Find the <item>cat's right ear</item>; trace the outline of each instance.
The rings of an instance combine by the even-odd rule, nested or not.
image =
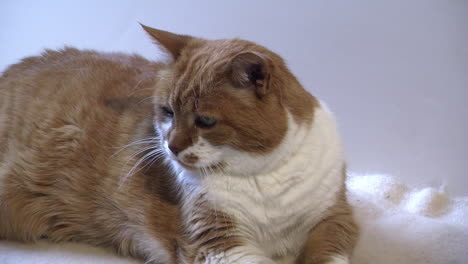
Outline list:
[[[149,27],[140,23],[144,30],[155,40],[156,44],[163,48],[163,49],[168,51],[172,56],[174,60],[177,60],[181,53],[183,49],[187,44],[192,37],[184,35],[180,35],[176,34],[170,32]]]
[[[235,87],[253,88],[255,92],[258,97],[262,97],[268,92],[269,86],[269,64],[267,59],[264,55],[254,52],[243,52],[234,57],[230,63],[230,68],[231,78]]]

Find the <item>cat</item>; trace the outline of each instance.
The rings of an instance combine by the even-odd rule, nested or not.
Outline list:
[[[39,56],[26,58],[5,70],[0,79],[0,239],[34,242],[44,238],[54,242],[73,241],[114,249],[120,255],[142,258],[149,263],[253,263],[257,264],[290,263],[306,264],[319,263],[348,263],[358,236],[358,228],[353,219],[352,210],[347,201],[345,183],[346,171],[342,148],[333,116],[325,105],[305,90],[289,70],[280,56],[262,46],[241,39],[211,40],[176,34],[142,25],[151,38],[173,59],[166,63],[150,61],[139,56],[83,50],[67,47],[60,50],[46,50]]]

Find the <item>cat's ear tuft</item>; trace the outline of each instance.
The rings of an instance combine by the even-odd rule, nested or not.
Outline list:
[[[143,28],[153,39],[158,45],[169,52],[172,56],[174,60],[177,60],[181,53],[183,49],[187,44],[192,37],[184,35],[175,34],[170,32],[149,27],[140,23]]]
[[[268,69],[269,65],[267,60],[264,55],[253,52],[242,52],[234,57],[231,62],[231,71],[230,71],[233,84],[237,87],[251,87],[255,89],[257,96],[261,97],[268,92],[268,86],[269,74]]]

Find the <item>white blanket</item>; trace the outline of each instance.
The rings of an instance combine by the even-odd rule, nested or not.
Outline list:
[[[397,182],[391,177],[383,175],[354,175],[348,179],[349,199],[355,209],[355,214],[361,229],[362,234],[351,262],[357,264],[457,264],[468,263],[468,197],[453,198],[448,196],[442,189],[427,188],[421,189],[411,188]],[[143,263],[136,260],[121,258],[103,250],[76,244],[66,244],[56,245],[43,242],[35,245],[29,245],[0,241],[0,264],[76,264],[89,263],[116,264]]]

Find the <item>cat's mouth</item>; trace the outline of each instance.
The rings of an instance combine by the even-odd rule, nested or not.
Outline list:
[[[168,155],[171,160],[176,163],[183,168],[187,170],[195,171],[201,169],[201,167],[196,164],[197,162],[196,160],[192,159],[188,159],[180,158],[173,154],[169,152]]]
[[[184,162],[184,161],[181,160],[176,158],[175,160],[179,165],[185,169],[190,170],[198,170],[201,169],[197,166],[193,164],[189,164]]]
[[[189,169],[196,169],[198,166],[196,164],[198,160],[199,159],[194,157],[190,158],[186,158],[185,156],[181,157],[175,155],[169,151],[168,150],[167,154],[169,158],[173,161],[178,163],[178,164],[184,168]]]
[[[164,145],[166,149],[167,156],[174,162],[184,169],[192,171],[198,171],[202,173],[206,174],[218,171],[222,171],[225,166],[224,162],[207,162],[202,158],[192,153],[184,153],[176,155],[170,150],[166,141]]]
[[[171,156],[172,160],[178,164],[183,168],[187,170],[193,171],[197,171],[206,174],[221,171],[222,171],[224,167],[224,163],[220,162],[216,163],[217,164],[203,165],[197,164],[197,162],[192,162],[182,159],[177,158],[179,157]]]

